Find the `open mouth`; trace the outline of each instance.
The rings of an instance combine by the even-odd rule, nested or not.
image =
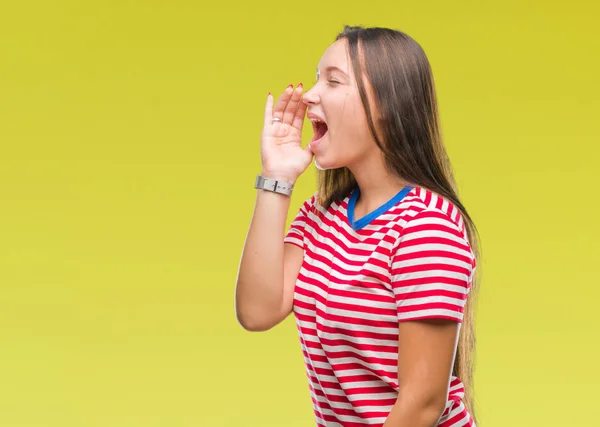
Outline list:
[[[314,136],[310,143],[313,143],[318,141],[327,133],[328,129],[328,128],[327,124],[322,121],[318,120],[313,120],[312,123],[314,132]]]

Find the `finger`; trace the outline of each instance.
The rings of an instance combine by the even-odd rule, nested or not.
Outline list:
[[[304,122],[307,108],[307,104],[300,102],[295,114],[292,124],[292,126],[302,132]]]
[[[291,98],[285,108],[283,115],[282,122],[289,125],[292,125],[299,104],[301,104],[300,101],[303,91],[302,84],[301,82],[293,92]]]
[[[292,96],[293,90],[293,86],[289,85],[284,91],[275,104],[273,109],[273,113],[272,118],[278,118],[283,120],[284,111],[286,107]]]
[[[269,126],[272,122],[273,108],[273,96],[269,92],[265,106],[264,120],[264,124],[265,126]]]

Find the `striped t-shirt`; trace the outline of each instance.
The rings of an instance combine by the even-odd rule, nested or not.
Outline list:
[[[398,384],[398,322],[417,319],[442,318],[462,322],[463,310],[476,266],[460,212],[452,203],[429,190],[408,186],[381,207],[362,218],[355,220],[353,212],[360,191],[356,188],[344,200],[335,201],[327,210],[316,203],[316,193],[302,205],[283,241],[304,248],[304,259],[295,285],[293,308],[305,362],[317,426],[380,426],[384,423],[396,400],[402,384]],[[445,410],[438,425],[444,427],[475,426],[463,403],[464,388],[460,379],[452,376]]]

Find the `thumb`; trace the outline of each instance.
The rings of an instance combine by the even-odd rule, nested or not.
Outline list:
[[[307,161],[310,163],[314,157],[314,152],[311,147],[310,142],[303,150],[307,158]]]

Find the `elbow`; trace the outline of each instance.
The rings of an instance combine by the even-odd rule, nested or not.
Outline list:
[[[259,315],[259,313],[247,313],[237,307],[236,310],[236,318],[240,326],[245,330],[251,332],[262,332],[267,331],[274,326],[273,322],[268,321],[264,316]]]
[[[415,414],[421,420],[419,425],[428,426],[434,426],[442,416],[446,408],[447,395],[445,390],[440,391],[428,390],[408,390],[405,388],[398,398],[398,405],[404,408],[407,412]]]
[[[255,320],[246,318],[238,315],[237,320],[241,327],[245,330],[251,332],[261,332],[268,331],[272,326],[260,321]]]
[[[235,310],[236,318],[241,327],[247,331],[256,332],[262,332],[267,331],[275,326],[280,320],[277,311],[271,307],[265,306],[264,301],[248,298],[242,298],[239,293],[236,293],[235,302]]]
[[[422,405],[422,409],[423,425],[437,426],[439,421],[443,414],[446,406],[446,402],[444,398],[444,400],[438,400],[436,403],[432,402],[423,406]]]
[[[446,402],[447,398],[446,391],[442,391],[438,392],[433,392],[429,393],[426,397],[421,400],[421,408],[423,415],[431,421],[436,421],[442,416],[446,406]]]

